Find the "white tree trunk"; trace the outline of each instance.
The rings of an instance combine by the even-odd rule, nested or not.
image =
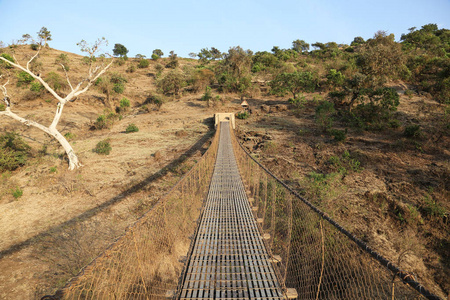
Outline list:
[[[29,120],[25,119],[10,111],[9,106],[6,111],[0,112],[0,115],[5,115],[14,119],[18,121],[27,126],[32,126],[37,128],[43,131],[57,140],[64,149],[68,157],[69,161],[69,170],[74,170],[74,169],[82,166],[69,142],[66,139],[56,128],[51,126],[47,127],[34,121]]]
[[[0,85],[0,89],[4,96],[3,100],[6,105],[6,110],[1,112],[0,115],[6,115],[28,126],[33,126],[45,132],[55,138],[65,150],[69,160],[69,169],[72,170],[82,166],[77,157],[73,149],[69,143],[65,138],[56,128],[61,118],[64,106],[67,102],[72,101],[82,94],[86,92],[99,77],[106,72],[113,62],[112,59],[107,66],[94,66],[90,64],[87,78],[82,79],[75,88],[72,85],[66,70],[64,66],[62,65],[66,75],[66,79],[71,90],[69,94],[63,98],[56,93],[42,77],[33,73],[29,68],[31,63],[39,54],[42,48],[46,46],[47,38],[40,39],[38,52],[27,62],[26,68],[21,65],[14,56],[14,62],[10,61],[5,58],[0,56],[0,60],[25,72],[42,84],[46,90],[52,94],[59,101],[53,121],[48,128],[38,123],[21,117],[11,111],[10,106],[11,103],[8,96],[6,86],[9,82],[9,79],[5,84]],[[91,58],[95,57],[95,53],[99,50],[99,46],[107,41],[103,38],[97,40],[93,46],[89,46],[83,39],[79,44],[82,52],[88,52]]]

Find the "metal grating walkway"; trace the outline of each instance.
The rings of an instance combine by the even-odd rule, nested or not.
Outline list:
[[[273,269],[268,259],[269,258],[252,213],[236,163],[231,142],[229,122],[221,122],[220,139],[217,160],[204,212],[196,238],[192,254],[189,259],[180,299],[221,299],[225,298],[240,299],[284,299]]]

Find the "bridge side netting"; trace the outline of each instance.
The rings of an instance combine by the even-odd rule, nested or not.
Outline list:
[[[248,191],[252,204],[255,216],[258,220],[260,232],[266,236],[266,247],[276,262],[274,266],[280,283],[284,289],[291,288],[296,289],[300,299],[425,299],[424,295],[429,299],[440,299],[430,293],[417,283],[412,275],[400,270],[393,272],[382,264],[380,260],[386,265],[391,264],[368,247],[364,249],[363,243],[359,244],[348,233],[325,214],[317,209],[274,176],[247,153],[233,135],[232,142],[242,177]],[[403,282],[409,280],[413,288]]]
[[[215,164],[218,142],[217,132],[208,150],[191,170],[177,183],[167,195],[163,198],[148,212],[128,229],[125,234],[89,265],[63,289],[61,294],[63,299],[165,299],[171,292],[176,290],[183,270],[184,262],[179,259],[187,255],[191,243],[191,239],[197,227],[203,203],[206,196]]]

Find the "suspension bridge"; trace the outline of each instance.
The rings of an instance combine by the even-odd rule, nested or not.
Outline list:
[[[329,217],[278,179],[249,155],[236,139],[229,121],[217,123],[217,131],[208,150],[192,169],[148,212],[135,223],[113,244],[56,294],[41,299],[321,299],[440,299],[421,285],[412,274],[400,269],[351,234]]]

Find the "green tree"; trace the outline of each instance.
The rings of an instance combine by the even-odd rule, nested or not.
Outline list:
[[[166,68],[170,68],[174,69],[178,67],[179,63],[177,54],[175,54],[173,50],[171,50],[169,56],[169,61],[166,65]]]
[[[314,91],[317,84],[313,74],[310,72],[297,71],[292,73],[282,73],[276,76],[274,80],[269,83],[272,89],[272,92],[276,94],[283,95],[288,92],[292,93],[294,100],[301,91],[310,92]]]
[[[304,40],[300,40],[298,39],[292,42],[292,48],[293,50],[300,53],[305,52],[307,52],[310,48],[310,44],[306,43]]]
[[[129,51],[124,45],[120,44],[115,44],[114,49],[113,47],[113,52],[114,56],[126,57],[126,56]]]
[[[152,54],[159,56],[157,57],[162,57],[164,54],[162,50],[160,49],[156,49],[154,50],[153,50]]]
[[[361,69],[362,73],[368,76],[374,88],[382,86],[390,78],[392,78],[399,74],[405,62],[405,57],[400,44],[395,42],[395,38],[393,34],[387,35],[387,33],[383,31],[378,31],[374,36],[374,38],[369,40],[359,49],[358,56],[358,64]]]
[[[364,44],[365,42],[364,38],[363,38],[359,36],[357,38],[356,36],[352,42],[351,41],[351,46],[356,46]]]
[[[335,69],[330,69],[330,70],[326,77],[327,77],[327,83],[335,89],[336,87],[341,86],[344,84],[345,80],[345,75]]]
[[[251,80],[251,72],[252,60],[253,52],[249,50],[245,50],[239,46],[229,48],[228,53],[224,54],[224,59],[219,69],[219,75],[218,82],[222,85],[222,89],[232,92],[239,92],[242,99],[246,94],[252,87]]]
[[[37,33],[40,40],[43,41],[47,42],[52,40],[50,31],[45,27],[42,27],[38,33]]]
[[[205,63],[210,62],[208,61],[212,59],[212,54],[208,48],[202,48],[198,54],[196,55],[198,56],[200,61],[205,64]]]

